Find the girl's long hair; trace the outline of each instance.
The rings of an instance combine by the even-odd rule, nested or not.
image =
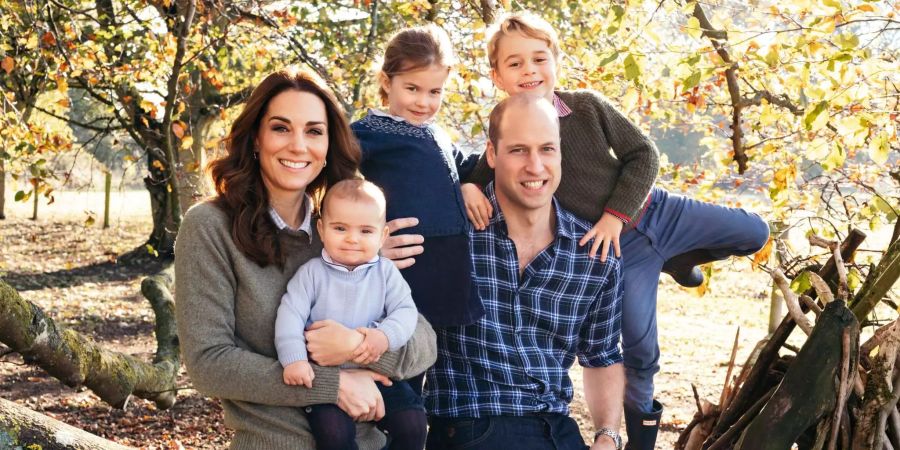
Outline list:
[[[212,202],[227,213],[232,223],[232,239],[239,250],[249,259],[264,267],[273,263],[283,268],[285,258],[277,238],[277,229],[269,214],[269,197],[263,182],[259,161],[254,156],[254,147],[261,121],[266,112],[271,99],[283,92],[293,90],[314,94],[322,100],[325,105],[328,127],[329,145],[326,156],[326,165],[315,179],[307,186],[306,191],[314,200],[316,208],[327,187],[341,180],[356,177],[361,157],[358,143],[351,131],[343,109],[333,93],[318,76],[308,70],[286,69],[269,74],[252,92],[225,140],[225,155],[210,163],[209,168],[217,195]]]

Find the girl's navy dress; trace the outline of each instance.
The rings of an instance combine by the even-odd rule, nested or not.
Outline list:
[[[379,112],[371,111],[364,118],[350,125],[360,142],[362,150],[361,172],[365,177],[383,189],[387,200],[387,220],[406,217],[417,217],[420,223],[401,232],[424,235],[424,253],[415,257],[416,264],[400,271],[410,286],[413,298],[420,312],[435,326],[465,325],[476,322],[485,312],[471,279],[472,264],[469,252],[468,237],[469,224],[460,187],[460,179],[466,177],[476,164],[478,155],[465,156],[454,146],[445,132],[436,125],[415,126],[403,120]]]

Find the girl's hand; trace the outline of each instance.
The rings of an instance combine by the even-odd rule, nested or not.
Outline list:
[[[339,381],[337,405],[340,408],[356,421],[361,422],[377,420],[381,419],[385,413],[383,398],[375,383],[377,381],[388,387],[393,383],[385,376],[368,370],[352,369],[342,369],[339,373]]]
[[[387,337],[383,331],[376,329],[361,327],[356,330],[365,336],[364,341],[353,351],[353,362],[360,365],[368,365],[377,362],[380,358],[389,348],[389,342]]]
[[[466,208],[467,215],[469,219],[473,224],[476,230],[482,231],[486,228],[493,213],[493,209],[491,203],[476,184],[470,183],[461,184],[461,189]]]
[[[364,341],[364,335],[354,330],[348,328],[333,320],[316,321],[308,327],[305,333],[309,358],[322,366],[337,366],[351,360],[355,349]]]
[[[606,262],[610,244],[614,247],[616,257],[621,257],[619,239],[624,223],[618,218],[606,211],[601,218],[585,235],[579,242],[579,246],[585,246],[593,237],[594,241],[589,253],[589,257],[595,257],[598,249],[602,243],[601,261]]]
[[[398,269],[402,269],[411,266],[416,262],[413,256],[418,255],[423,253],[424,249],[422,245],[424,242],[424,236],[417,234],[402,234],[404,235],[389,236],[385,241],[381,250],[381,256],[392,260]],[[386,224],[390,234],[398,230],[411,227],[418,224],[418,218],[409,217],[394,219]]]

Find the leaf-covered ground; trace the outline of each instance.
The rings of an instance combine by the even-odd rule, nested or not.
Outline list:
[[[48,218],[32,222],[20,208],[0,224],[0,276],[61,323],[94,337],[109,348],[151,359],[154,351],[152,312],[139,292],[140,279],[152,268],[121,267],[115,257],[140,245],[150,231],[149,215],[124,202],[108,231],[98,225],[84,226],[85,213],[69,204],[43,214]],[[660,284],[659,315],[663,367],[657,378],[657,395],[666,407],[658,448],[672,448],[678,434],[697,411],[690,384],[695,384],[701,397],[716,403],[723,384],[736,329],[741,326],[738,366],[745,360],[753,345],[765,335],[768,317],[770,282],[765,274],[751,271],[746,261],[716,263],[711,291],[701,298],[677,286],[665,277]],[[208,449],[226,447],[231,433],[225,428],[220,404],[190,389],[190,380],[182,374],[178,402],[171,410],[159,411],[151,403],[136,398],[125,411],[112,409],[90,392],[68,388],[39,369],[24,365],[19,355],[11,354],[0,359],[0,396],[119,443],[147,449],[189,448]],[[581,371],[576,366],[571,372],[577,391],[572,411],[587,438],[591,428],[581,389]]]

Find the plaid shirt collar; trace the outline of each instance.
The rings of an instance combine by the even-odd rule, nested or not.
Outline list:
[[[554,91],[552,103],[556,110],[559,118],[565,117],[569,115],[573,112],[569,106],[565,104],[565,103]]]
[[[496,194],[495,184],[492,180],[484,190],[486,196],[490,202],[495,213],[489,221],[488,227],[496,226],[498,230],[504,235],[508,235],[508,230],[503,212],[499,205]],[[563,215],[555,195],[552,199],[552,210],[555,215],[556,229],[555,236],[568,239],[577,240],[575,229],[575,223]]]

